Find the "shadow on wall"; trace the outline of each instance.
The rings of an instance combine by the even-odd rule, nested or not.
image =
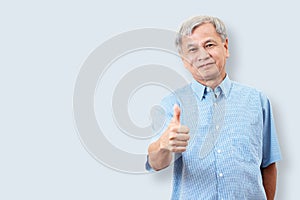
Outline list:
[[[284,120],[282,119],[283,115],[280,115],[281,111],[279,110],[280,106],[278,106],[276,99],[271,100],[271,101],[273,112],[273,114],[276,126],[277,134],[279,142],[281,149],[282,159],[283,160],[278,163],[277,164],[278,173],[277,178],[277,184],[276,199],[280,200],[282,199],[286,199],[285,195],[285,191],[289,190],[286,188],[288,184],[283,184],[288,182],[288,178],[289,164],[285,158],[285,155],[287,155],[286,148],[282,148],[287,146],[289,146],[288,145],[283,136],[284,130]]]
[[[228,74],[230,79],[235,81],[239,81],[238,78],[239,64],[238,60],[239,62],[238,56],[240,56],[236,53],[238,48],[238,47],[235,42],[236,41],[237,41],[236,39],[232,39],[230,38],[235,38],[234,33],[228,30],[228,46],[230,55],[228,59],[227,58],[226,66],[226,70]]]

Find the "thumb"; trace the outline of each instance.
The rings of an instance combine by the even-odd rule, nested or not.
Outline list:
[[[173,115],[172,122],[177,123],[175,124],[180,124],[180,111],[181,113],[180,107],[176,104],[175,103],[173,110],[174,108],[174,114]]]

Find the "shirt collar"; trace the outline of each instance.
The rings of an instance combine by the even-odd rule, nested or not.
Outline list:
[[[212,91],[211,88],[208,87],[198,82],[194,79],[192,80],[191,86],[193,90],[199,98],[201,101],[206,94],[206,93]],[[220,85],[215,88],[216,93],[223,93],[226,99],[229,95],[230,91],[232,83],[232,82],[228,76],[227,74],[225,78],[220,84]]]

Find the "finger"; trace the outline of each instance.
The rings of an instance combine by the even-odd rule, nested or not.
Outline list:
[[[189,134],[183,133],[185,134],[175,132],[171,132],[169,136],[169,140],[177,140],[186,141],[190,139],[190,138]]]
[[[173,110],[174,108],[174,111],[172,121],[173,123],[180,124],[180,109],[178,105],[176,104],[175,103]]]
[[[171,146],[170,151],[176,153],[181,153],[185,151],[186,151],[186,147],[172,147]]]
[[[188,142],[186,141],[175,140],[171,140],[170,142],[170,146],[177,147],[186,147],[188,144]]]
[[[183,141],[188,141],[190,138],[191,137],[187,134],[180,134],[180,133],[176,135],[176,139],[175,137],[174,140]]]
[[[183,125],[181,125],[177,130],[178,133],[185,133],[185,134],[189,133],[189,128],[187,126]]]

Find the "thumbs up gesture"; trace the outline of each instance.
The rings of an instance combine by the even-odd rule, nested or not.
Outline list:
[[[176,124],[180,125],[180,113],[181,111],[178,105],[176,104],[175,103],[173,110],[174,108],[173,117],[171,121],[172,122]]]
[[[188,145],[188,141],[190,138],[189,134],[189,129],[187,126],[181,125],[180,121],[180,117],[181,111],[178,105],[174,104],[174,112],[173,117],[166,131],[165,131],[160,139],[160,145],[162,149],[166,149],[172,152],[180,153],[186,151],[187,145]]]

